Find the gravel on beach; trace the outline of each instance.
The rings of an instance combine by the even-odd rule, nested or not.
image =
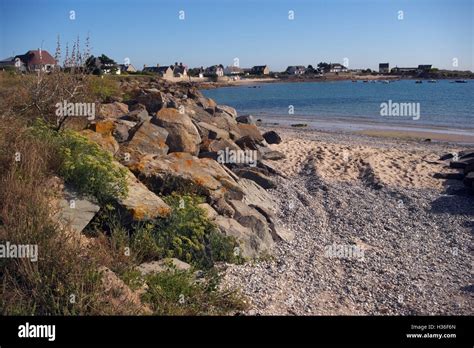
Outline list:
[[[392,186],[382,184],[370,176],[365,180],[337,182],[323,179],[315,169],[314,157],[309,155],[304,160],[297,173],[277,179],[277,188],[270,191],[278,203],[280,223],[295,232],[295,238],[290,242],[278,242],[273,256],[241,265],[227,265],[224,275],[224,286],[238,287],[252,304],[246,314],[254,315],[470,315],[473,311],[472,258],[472,234],[474,230],[474,195],[463,187],[462,183],[453,181],[441,191],[437,188]],[[372,145],[380,149],[395,147],[403,150],[422,149],[441,154],[452,149],[454,145],[382,139],[350,134],[281,129],[276,129],[285,140],[297,137],[353,146],[357,144]]]

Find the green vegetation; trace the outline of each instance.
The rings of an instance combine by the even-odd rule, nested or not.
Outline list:
[[[240,258],[234,255],[234,248],[238,245],[234,239],[221,234],[207,218],[205,212],[198,206],[202,201],[190,187],[180,187],[180,191],[163,198],[173,208],[170,217],[141,223],[125,223],[113,199],[126,193],[126,171],[115,164],[112,155],[76,132],[62,127],[64,119],[58,120],[54,112],[54,101],[66,100],[73,102],[103,101],[121,94],[117,87],[118,79],[53,72],[48,75],[15,75],[0,72],[0,206],[0,243],[37,245],[38,261],[19,258],[0,258],[0,315],[111,315],[148,313],[147,306],[157,315],[225,314],[245,308],[242,296],[235,292],[229,292],[218,289],[219,278],[213,267],[217,261],[242,262]],[[95,197],[102,208],[83,234],[73,233],[57,221],[57,198],[62,196],[60,181],[57,176],[83,194]],[[141,262],[158,260],[165,257],[176,257],[191,264],[194,270],[187,272],[169,271],[144,277],[136,269]],[[142,303],[136,303],[122,295],[115,274],[132,289],[142,292]],[[194,269],[203,269],[203,276],[197,277]],[[116,274],[101,273],[104,267]]]
[[[213,275],[209,275],[205,278],[197,279],[194,273],[190,271],[185,271],[169,270],[171,271],[161,272],[148,277],[146,279],[147,290],[142,297],[145,302],[149,304],[155,315],[222,315],[231,313],[237,310],[244,310],[247,306],[240,295],[234,291],[218,291],[216,285],[216,280]]]
[[[155,221],[153,224],[149,224],[140,229],[134,237],[132,244],[136,250],[140,250],[144,259],[155,257],[174,257],[206,269],[212,267],[216,261],[237,262],[242,261],[234,255],[234,248],[238,246],[237,242],[232,238],[222,235],[207,218],[204,211],[197,205],[203,202],[202,198],[190,195],[180,195],[174,194],[164,198],[165,202],[172,208],[172,213],[168,218]]]
[[[63,177],[66,182],[71,184],[82,194],[95,196],[100,202],[105,202],[115,197],[123,196],[127,192],[126,181],[126,171],[118,166],[114,165],[112,155],[108,152],[104,150],[97,144],[90,141],[76,132],[69,130],[56,131],[52,129],[46,124],[37,120],[31,129],[33,134],[52,145],[52,149],[56,152],[59,160],[58,174]]]
[[[56,193],[49,182],[52,156],[50,144],[32,136],[30,130],[20,124],[18,120],[12,118],[0,123],[0,245],[6,243],[37,246],[38,258],[36,262],[21,258],[0,258],[0,314],[5,315],[76,315],[112,313],[110,307],[102,296],[100,286],[100,278],[95,261],[85,251],[80,249],[51,217],[51,207],[49,203]]]
[[[95,76],[88,76],[88,87],[91,93],[97,98],[102,101],[104,101],[112,97],[120,96],[120,92],[118,84],[116,79],[112,76],[103,76],[99,77]]]

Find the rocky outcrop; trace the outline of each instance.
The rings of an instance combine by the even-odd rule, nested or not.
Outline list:
[[[474,189],[474,151],[461,151],[458,153],[451,153],[445,154],[440,157],[440,160],[445,161],[449,161],[449,167],[452,168],[460,170],[458,173],[435,173],[434,176],[436,178],[443,179],[447,179],[462,180],[465,185],[469,188]]]
[[[175,84],[158,79],[122,81],[122,87],[129,97],[126,104],[117,101],[100,106],[100,119],[94,121],[83,134],[109,151],[127,168],[128,194],[115,202],[126,222],[150,220],[165,217],[172,211],[160,197],[174,192],[193,193],[205,197],[207,201],[199,206],[223,234],[235,237],[240,243],[239,252],[243,257],[250,258],[271,252],[275,242],[291,241],[293,234],[278,223],[276,205],[271,196],[266,190],[276,187],[277,183],[273,176],[280,175],[277,166],[268,162],[283,159],[284,155],[269,148],[268,144],[278,144],[282,140],[276,132],[270,131],[262,135],[251,115],[239,116],[234,108],[217,104],[212,99],[204,97],[192,83]],[[155,271],[164,269],[160,262],[140,265],[143,275],[151,269]]]
[[[199,145],[202,140],[196,127],[192,122],[188,115],[184,114],[173,108],[164,108],[158,112],[152,120],[153,123],[167,130],[169,132],[166,144],[167,144],[170,152],[185,152],[196,156],[199,152]]]

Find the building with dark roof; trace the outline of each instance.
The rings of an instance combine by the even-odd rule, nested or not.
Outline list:
[[[250,74],[255,75],[268,75],[270,72],[269,68],[267,65],[263,65],[261,66],[253,66],[251,69]]]
[[[380,63],[379,66],[379,73],[384,74],[388,74],[390,71],[389,67],[389,63]]]
[[[57,64],[56,60],[50,55],[48,51],[40,49],[36,50],[31,50],[24,54],[15,56],[17,58],[24,64],[26,71],[51,71]]]

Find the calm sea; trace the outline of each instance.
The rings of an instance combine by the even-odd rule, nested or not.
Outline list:
[[[436,83],[429,83],[425,81],[419,85],[412,80],[402,80],[389,83],[364,83],[360,81],[356,83],[349,81],[295,83],[272,83],[249,86],[227,87],[202,91],[205,95],[214,99],[219,104],[229,105],[237,109],[240,114],[252,114],[265,120],[281,121],[286,120],[310,121],[320,120],[329,122],[341,120],[357,123],[364,122],[387,124],[387,123],[406,126],[455,128],[474,132],[474,80],[470,80],[466,83],[453,83],[449,80],[440,80]],[[419,103],[419,118],[415,116],[381,116],[381,103],[395,103]]]

